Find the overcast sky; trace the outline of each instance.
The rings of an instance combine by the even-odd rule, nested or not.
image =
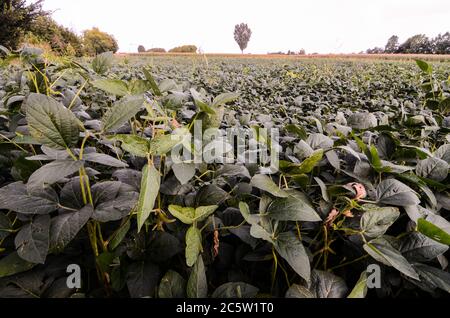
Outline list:
[[[147,48],[158,47],[169,49],[182,44],[195,44],[207,53],[240,53],[239,46],[234,42],[233,34],[235,23],[247,22],[253,33],[246,53],[259,53],[304,49],[309,53],[348,53],[362,51],[375,46],[384,46],[388,38],[395,33],[403,41],[414,34],[423,33],[431,37],[450,30],[450,0],[338,0],[271,0],[133,0],[122,1],[114,0],[45,0],[44,8],[48,10],[56,10],[52,16],[60,23],[78,32],[95,26],[115,36],[119,43],[121,52],[135,52],[139,43]]]

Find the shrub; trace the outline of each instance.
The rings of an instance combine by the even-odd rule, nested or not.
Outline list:
[[[55,53],[64,55],[81,56],[83,55],[82,39],[71,30],[56,23],[51,17],[46,16],[42,16],[35,19],[31,26],[30,32],[35,38],[34,40],[30,34],[24,39],[24,42],[34,44],[47,43]]]
[[[138,48],[138,52],[141,53],[145,53],[146,51],[145,47],[143,45],[139,45]]]
[[[169,52],[172,53],[196,53],[197,51],[197,47],[194,45],[184,45],[182,46],[176,47],[170,50]]]
[[[152,49],[148,49],[147,52],[158,53],[166,53],[166,50],[163,48],[150,48]]]
[[[111,51],[115,53],[117,52],[119,47],[117,42],[113,36],[107,33],[100,31],[96,26],[90,30],[85,30],[83,33],[83,37],[84,43],[85,53],[89,55],[95,55],[106,52]]]

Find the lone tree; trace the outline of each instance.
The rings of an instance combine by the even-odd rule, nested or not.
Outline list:
[[[235,41],[236,41],[240,48],[242,53],[247,47],[248,43],[250,40],[252,33],[252,32],[246,23],[242,23],[235,26],[234,37]]]
[[[138,53],[145,53],[146,51],[145,47],[143,45],[139,45],[138,48]]]
[[[387,43],[385,47],[385,52],[388,53],[395,53],[398,51],[399,47],[399,37],[395,35],[394,35],[389,38]]]
[[[113,36],[107,33],[101,31],[95,27],[90,30],[85,30],[83,33],[84,44],[86,53],[90,55],[96,55],[104,52],[111,51],[115,53],[118,51],[119,47],[117,42]]]

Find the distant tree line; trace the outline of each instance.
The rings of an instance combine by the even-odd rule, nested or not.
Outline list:
[[[198,49],[195,45],[183,45],[169,50],[169,53],[197,53]],[[149,52],[156,53],[166,53],[166,50],[163,48],[153,48],[146,50],[144,46],[139,44],[138,48],[138,52],[141,53]]]
[[[303,49],[298,50],[300,51],[294,51],[288,50],[288,52],[287,53],[282,51],[272,52],[266,53],[269,55],[305,55],[306,53],[307,52]]]
[[[26,0],[0,0],[0,44],[10,49],[17,49],[24,45],[30,45],[39,46],[59,54],[64,55],[82,56],[83,55],[93,55],[109,51],[117,52],[119,47],[117,42],[113,36],[101,31],[97,28],[88,29],[80,36],[71,30],[56,23],[51,17],[51,13],[43,10],[42,7],[43,0],[36,1],[28,5]]]
[[[418,34],[411,37],[407,39],[404,43],[400,44],[398,36],[394,35],[389,38],[387,43],[384,48],[378,47],[373,48],[366,51],[366,53],[371,54],[380,54],[384,53],[393,54],[450,54],[450,32],[447,32],[430,39],[426,35],[422,34]]]

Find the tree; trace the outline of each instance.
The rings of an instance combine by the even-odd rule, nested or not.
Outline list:
[[[25,40],[29,40],[35,37],[40,41],[47,43],[54,52],[64,55],[71,55],[82,56],[83,52],[82,39],[73,32],[73,31],[58,24],[49,16],[39,16],[31,23],[30,32]]]
[[[119,47],[117,42],[113,36],[107,33],[101,31],[95,27],[90,30],[85,30],[83,33],[83,37],[85,49],[86,53],[90,55],[96,55],[105,52],[111,51],[115,53],[117,52]]]
[[[242,23],[235,26],[234,34],[234,38],[241,50],[241,51],[243,55],[243,51],[247,48],[248,43],[250,40],[252,33],[252,32],[246,23]]]
[[[365,52],[368,54],[382,54],[384,53],[384,49],[379,47],[376,47],[372,49],[369,49]]]
[[[395,35],[394,35],[389,38],[387,43],[385,47],[385,52],[388,53],[395,53],[398,51],[399,43],[399,37]]]
[[[196,53],[198,49],[195,45],[185,45],[177,47],[176,47],[168,51],[171,53]]]
[[[433,48],[433,52],[437,54],[450,54],[450,33],[446,31],[446,33],[442,35],[440,34],[435,38],[432,41]]]
[[[30,30],[32,22],[38,17],[49,14],[42,10],[42,0],[37,1],[28,5],[26,0],[0,0],[0,45],[15,49],[17,48],[23,35]]]
[[[147,52],[158,53],[166,53],[166,50],[163,48],[152,48],[148,50],[147,51]]]
[[[399,46],[399,53],[420,54],[425,54],[432,53],[433,51],[433,47],[432,43],[425,34],[417,34],[407,39],[404,43]]]
[[[138,53],[145,53],[146,51],[145,47],[143,45],[139,45],[138,48]]]

